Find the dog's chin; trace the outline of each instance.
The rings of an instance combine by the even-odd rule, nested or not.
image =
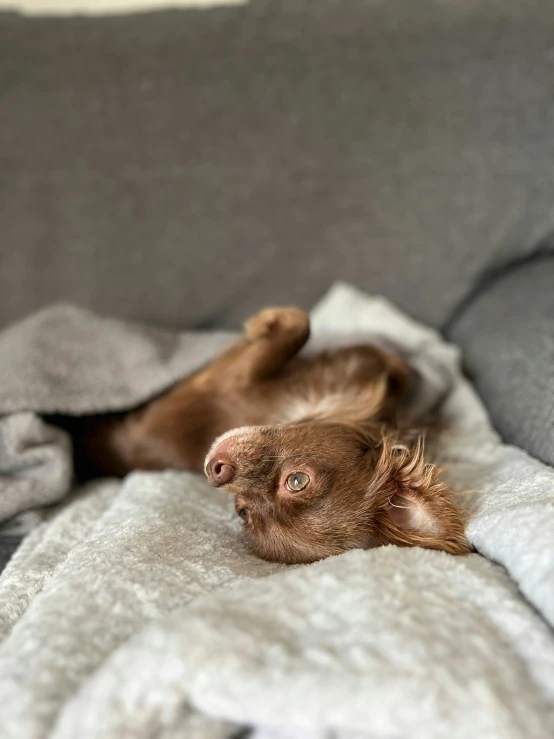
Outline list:
[[[249,550],[255,555],[264,560],[280,564],[295,565],[302,565],[311,564],[333,556],[337,556],[355,549],[367,550],[381,546],[374,537],[370,535],[362,537],[357,541],[345,542],[343,547],[335,547],[331,549],[323,544],[311,546],[303,542],[299,545],[290,543],[281,550],[273,551],[259,545],[249,533],[245,532]]]
[[[302,565],[311,564],[326,558],[330,556],[342,553],[342,551],[330,551],[323,545],[319,546],[297,541],[283,541],[280,546],[268,546],[267,542],[263,542],[263,534],[257,535],[250,531],[244,530],[244,539],[249,552],[259,558],[272,563],[290,565]]]

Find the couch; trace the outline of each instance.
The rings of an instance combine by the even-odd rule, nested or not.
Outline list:
[[[0,320],[3,326],[51,302],[68,301],[112,315],[178,328],[235,328],[247,315],[266,303],[292,303],[309,308],[337,278],[390,298],[415,317],[445,332],[463,348],[467,366],[503,437],[554,464],[554,388],[552,322],[554,314],[554,263],[550,232],[554,226],[554,99],[551,94],[554,63],[550,32],[554,11],[548,0],[422,1],[257,0],[244,6],[95,18],[26,18],[14,13],[0,14]]]

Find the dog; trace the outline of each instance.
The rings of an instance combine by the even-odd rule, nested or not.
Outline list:
[[[406,403],[414,373],[402,358],[370,344],[325,351],[312,355],[297,355],[311,334],[308,315],[291,307],[267,308],[245,322],[245,337],[201,370],[177,384],[169,392],[130,412],[80,419],[72,426],[77,466],[88,475],[124,475],[133,470],[162,470],[168,468],[203,471],[211,485],[232,493],[252,551],[263,559],[289,564],[308,563],[352,549],[384,545],[417,546],[463,555],[471,551],[464,533],[463,516],[446,484],[439,477],[440,470],[424,458],[422,429],[407,416]]]

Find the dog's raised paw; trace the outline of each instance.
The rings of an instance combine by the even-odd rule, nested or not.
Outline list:
[[[246,335],[251,339],[270,338],[277,337],[283,334],[299,336],[307,335],[309,332],[309,316],[303,311],[297,308],[291,307],[275,307],[271,308],[266,308],[246,321],[245,326]]]

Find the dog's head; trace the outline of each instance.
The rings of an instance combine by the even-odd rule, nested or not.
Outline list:
[[[346,423],[309,421],[283,425],[245,427],[231,430],[216,440],[206,458],[205,471],[210,483],[234,494],[236,511],[242,519],[255,553],[265,559],[291,564],[311,562],[355,548],[364,548],[391,543],[406,546],[419,546],[444,550],[453,554],[464,554],[469,551],[461,513],[453,503],[448,488],[438,479],[439,469],[423,460],[421,442],[408,447],[382,435],[379,428]]]

